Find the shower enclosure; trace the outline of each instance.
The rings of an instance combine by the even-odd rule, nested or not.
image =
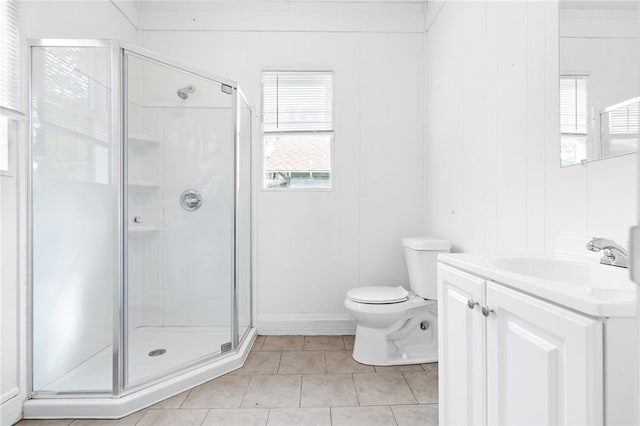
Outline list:
[[[25,406],[25,417],[118,417],[242,365],[255,332],[251,323],[251,110],[236,83],[198,71],[139,48],[112,41],[46,40],[31,42],[31,183],[30,188],[32,316],[32,398]]]

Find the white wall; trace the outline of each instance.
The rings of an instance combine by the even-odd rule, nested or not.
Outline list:
[[[431,11],[426,46],[426,146],[427,233],[451,239],[456,250],[495,253],[551,253],[559,236],[589,237],[598,234],[626,242],[628,229],[635,220],[635,155],[564,168],[559,168],[558,129],[558,2],[457,2],[451,0],[434,6]],[[612,179],[621,184],[612,185]]]
[[[257,324],[261,333],[339,333],[353,330],[353,325],[343,305],[346,290],[361,285],[387,285],[406,284],[407,280],[400,239],[405,236],[423,235],[424,229],[424,193],[422,175],[424,16],[421,4],[275,3],[246,5],[219,3],[188,12],[172,9],[168,3],[154,4],[155,9],[141,8],[139,17],[144,47],[237,81],[260,115],[262,70],[270,68],[297,69],[332,69],[335,73],[335,126],[334,189],[329,192],[266,192],[260,190],[260,137],[254,140],[254,184],[257,224],[254,280],[257,288]]]
[[[2,372],[0,379],[0,425],[12,424],[22,416],[22,402],[26,396],[27,389],[26,334],[26,284],[23,265],[19,265],[18,246],[24,243],[24,237],[18,233],[18,227],[21,222],[18,218],[24,213],[23,203],[20,202],[18,191],[19,161],[19,138],[24,135],[26,125],[23,121],[14,123],[9,134],[9,170],[0,172],[0,332],[0,368]]]
[[[24,27],[24,35],[27,39],[48,38],[118,39],[136,43],[138,34],[131,20],[126,17],[113,3],[107,0],[75,1],[33,1],[21,0],[20,4]]]

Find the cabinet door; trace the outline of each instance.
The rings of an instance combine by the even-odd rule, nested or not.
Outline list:
[[[478,305],[469,306],[470,301],[483,304],[485,281],[481,279],[439,263],[438,269],[439,369],[439,420],[441,425],[481,425],[486,423],[485,349],[486,335],[485,322]]]
[[[487,282],[487,306],[494,311],[487,317],[487,374],[488,424],[495,425],[594,425],[603,423],[602,365],[603,357],[602,323],[595,320],[496,284]]]

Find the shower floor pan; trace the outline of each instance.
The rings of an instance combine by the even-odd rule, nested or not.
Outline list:
[[[134,330],[129,337],[128,379],[129,383],[135,383],[150,377],[154,377],[166,371],[172,371],[184,364],[213,354],[220,353],[220,346],[230,341],[230,328],[218,327],[141,327]],[[63,393],[78,393],[90,391],[103,390],[109,393],[113,382],[112,369],[113,352],[111,346],[109,346],[44,388]],[[165,353],[155,356],[149,356],[150,351],[164,349]]]
[[[120,418],[197,385],[229,372],[243,365],[257,333],[253,327],[240,346],[238,352],[231,352],[227,355],[171,376],[166,379],[159,379],[149,386],[127,393],[119,398],[106,397],[91,397],[90,393],[78,397],[52,398],[40,397],[28,400],[24,405],[24,418],[30,419],[49,418]],[[229,342],[229,330],[224,328],[192,327],[140,327],[130,334],[129,362],[130,366],[129,382],[133,384],[137,381],[157,376],[165,372],[171,373],[180,366],[220,352],[220,346]],[[49,385],[46,389],[54,389],[60,393],[79,393],[101,389],[109,389],[104,393],[110,393],[112,379],[112,348],[108,347],[103,350]],[[149,356],[149,352],[157,349],[165,349],[167,353],[157,356]]]

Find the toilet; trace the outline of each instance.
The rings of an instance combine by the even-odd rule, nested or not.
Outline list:
[[[450,251],[450,241],[428,237],[402,239],[409,275],[410,291],[401,286],[378,286],[354,288],[347,292],[344,304],[357,324],[353,354],[353,358],[360,363],[381,366],[437,362],[437,257],[439,253],[446,253]]]

